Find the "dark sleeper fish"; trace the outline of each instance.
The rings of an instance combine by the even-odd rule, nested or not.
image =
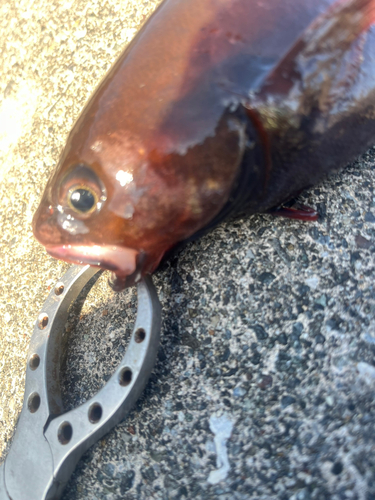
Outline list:
[[[375,0],[165,0],[113,66],[89,101],[70,134],[58,166],[49,181],[33,222],[34,234],[52,256],[71,262],[99,266],[114,272],[114,289],[120,289],[156,269],[165,253],[181,242],[201,234],[227,217],[240,213],[270,212],[302,219],[316,219],[316,213],[305,207],[298,210],[283,207],[284,203],[353,159],[375,142]]]

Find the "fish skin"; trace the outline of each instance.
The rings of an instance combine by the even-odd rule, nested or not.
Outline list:
[[[167,251],[184,241],[199,236],[222,220],[240,212],[266,212],[285,202],[304,189],[319,182],[327,173],[337,170],[364,151],[375,141],[375,29],[375,0],[266,0],[165,0],[122,54],[93,94],[73,128],[56,169],[49,181],[33,221],[34,234],[52,256],[71,262],[87,263],[114,271],[113,288],[120,289],[139,280],[143,274],[153,272]],[[88,211],[80,213],[72,203],[72,196],[78,188],[90,191],[95,202]]]

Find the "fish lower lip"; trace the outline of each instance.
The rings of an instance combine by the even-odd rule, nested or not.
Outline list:
[[[103,268],[125,276],[131,275],[136,271],[138,251],[133,249],[124,247],[107,245],[102,246],[98,245],[87,246],[81,245],[62,245],[58,246],[49,246],[45,249],[52,257],[79,265],[89,265]]]

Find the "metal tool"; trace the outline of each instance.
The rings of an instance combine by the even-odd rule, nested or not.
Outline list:
[[[58,500],[70,476],[83,453],[122,419],[141,394],[153,368],[159,344],[161,318],[159,301],[150,277],[144,278],[138,285],[138,308],[135,326],[126,352],[116,371],[103,388],[92,398],[73,410],[64,413],[60,391],[58,358],[61,347],[61,338],[68,315],[68,308],[91,278],[100,271],[91,267],[73,266],[50,293],[37,320],[31,340],[27,365],[24,403],[11,447],[5,461],[0,467],[0,500]]]

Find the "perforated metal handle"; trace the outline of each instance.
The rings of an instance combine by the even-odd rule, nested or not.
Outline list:
[[[154,366],[159,342],[161,321],[160,304],[150,276],[138,283],[138,308],[135,326],[128,348],[117,370],[103,388],[92,398],[80,406],[63,414],[59,376],[59,362],[61,351],[61,338],[67,318],[69,307],[89,280],[98,272],[96,268],[75,266],[67,272],[48,297],[37,320],[31,340],[27,368],[24,403],[11,448],[4,464],[0,469],[0,500],[55,500],[59,498],[81,455],[123,418],[141,394]]]

